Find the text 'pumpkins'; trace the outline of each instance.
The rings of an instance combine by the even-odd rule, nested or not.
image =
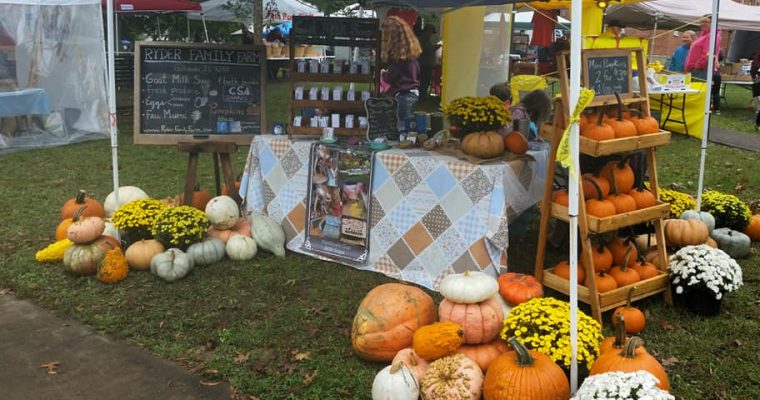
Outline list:
[[[389,283],[375,287],[367,294],[358,307],[352,326],[351,339],[353,350],[361,358],[372,361],[391,361],[399,350],[412,346],[414,332],[422,326],[431,324],[436,318],[436,309],[433,299],[421,289],[413,286],[395,283]]]

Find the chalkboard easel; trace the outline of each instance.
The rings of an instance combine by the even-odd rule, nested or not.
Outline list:
[[[634,96],[632,81],[633,77],[631,49],[587,49],[582,52],[583,78],[583,86],[595,90],[595,100],[616,102],[615,93],[619,94],[621,98],[629,98]]]
[[[189,153],[188,167],[186,176],[184,194],[184,205],[190,205],[192,201],[192,197],[197,178],[197,166],[200,153],[212,153],[213,157],[215,176],[216,194],[221,195],[219,169],[220,165],[229,196],[233,198],[240,207],[243,201],[239,194],[235,189],[235,182],[230,155],[237,150],[237,144],[230,142],[211,141],[202,143],[192,142],[182,142],[178,143],[178,151]]]

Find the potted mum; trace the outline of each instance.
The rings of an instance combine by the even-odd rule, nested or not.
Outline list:
[[[689,310],[702,315],[718,315],[724,294],[733,292],[743,285],[742,270],[736,261],[723,251],[704,245],[684,247],[670,257],[669,272],[672,287],[677,297],[681,297]]]
[[[442,106],[442,111],[451,125],[450,130],[452,135],[462,138],[461,150],[467,154],[485,159],[500,156],[504,151],[504,142],[502,137],[497,131],[511,122],[511,113],[496,96],[474,97],[469,96],[456,99],[450,103]]]
[[[570,304],[550,297],[532,299],[513,308],[505,320],[501,336],[504,340],[515,335],[527,348],[541,352],[547,355],[569,374],[571,361],[570,326]],[[582,374],[586,374],[599,354],[599,345],[603,338],[600,323],[581,311],[578,311],[578,354],[579,370]],[[581,367],[586,367],[585,372]]]
[[[609,372],[588,377],[583,383],[576,393],[572,400],[596,400],[598,399],[611,400],[644,399],[655,400],[675,400],[675,397],[671,395],[667,392],[657,387],[658,379],[650,373],[645,371],[638,371],[633,373],[619,372]]]

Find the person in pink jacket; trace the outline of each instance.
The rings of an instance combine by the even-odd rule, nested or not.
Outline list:
[[[710,49],[709,51],[711,28],[711,15],[707,15],[700,18],[701,31],[700,35],[691,45],[685,64],[685,72],[690,72],[692,76],[699,79],[706,80]],[[718,28],[715,33],[716,37],[714,54],[715,56],[713,67],[713,83],[712,94],[714,109],[716,114],[720,114],[719,107],[720,95],[720,82],[718,55],[721,47],[721,32]]]

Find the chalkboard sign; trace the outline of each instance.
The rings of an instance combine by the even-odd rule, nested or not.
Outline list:
[[[265,54],[262,46],[221,45],[159,42],[138,42],[136,46],[135,69],[134,115],[135,127],[134,142],[138,144],[175,144],[179,142],[205,141],[209,140],[231,142],[244,145],[250,144],[253,134],[259,134],[266,129],[264,104]]]
[[[584,86],[594,90],[596,94],[595,100],[603,100],[605,99],[614,100],[614,94],[619,93],[623,97],[630,97],[629,94],[632,95],[632,78],[631,55],[630,49],[601,49],[597,50],[585,50],[583,54],[584,76]]]
[[[365,101],[365,108],[368,122],[367,137],[370,141],[380,137],[396,136],[398,131],[397,102],[395,98],[384,97],[386,98],[370,98]]]
[[[309,44],[344,45],[357,45],[355,41],[364,41],[369,42],[368,46],[379,40],[379,19],[367,18],[316,17],[308,16],[293,16],[292,21],[291,39],[299,43]]]

